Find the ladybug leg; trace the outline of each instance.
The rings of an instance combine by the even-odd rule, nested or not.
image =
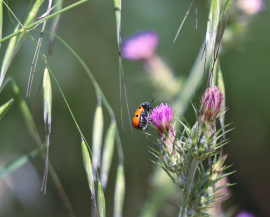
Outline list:
[[[147,129],[146,127],[147,133],[149,133],[148,127]],[[149,139],[147,135],[146,134],[146,138]]]

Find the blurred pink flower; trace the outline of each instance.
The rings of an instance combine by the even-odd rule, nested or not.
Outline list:
[[[158,44],[158,38],[157,34],[153,31],[143,31],[145,32],[140,32],[124,40],[121,47],[122,49],[122,56],[127,59],[132,60],[147,60],[154,56],[155,55],[155,51]]]
[[[247,212],[245,211],[241,211],[235,216],[238,217],[255,217],[255,215]]]
[[[223,96],[221,92],[218,87],[214,86],[215,87],[210,87],[205,90],[201,100],[200,116],[202,121],[210,122],[211,120],[215,119],[220,112],[221,110],[221,105],[223,98]]]
[[[218,194],[219,192],[219,196],[223,196],[218,198],[217,199],[218,202],[222,202],[228,199],[229,195],[228,187],[225,187],[223,188],[216,191],[215,190],[215,194]],[[219,188],[220,187],[228,184],[228,179],[226,175],[225,177],[220,180],[216,183],[216,188]]]
[[[237,0],[237,7],[243,11],[247,14],[249,15],[253,15],[259,13],[263,10],[264,6],[264,4],[263,0]]]

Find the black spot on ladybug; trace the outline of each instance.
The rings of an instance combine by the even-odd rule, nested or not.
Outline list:
[[[138,117],[138,115],[135,116]]]
[[[141,106],[138,108],[141,109]]]

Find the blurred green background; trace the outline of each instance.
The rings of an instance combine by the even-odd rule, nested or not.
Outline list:
[[[220,59],[226,90],[226,104],[229,109],[226,115],[226,123],[233,123],[234,130],[227,136],[232,140],[223,150],[229,154],[226,165],[234,164],[228,171],[238,171],[229,177],[229,182],[238,184],[230,188],[232,196],[226,205],[253,212],[258,216],[270,216],[270,133],[270,84],[270,55],[269,0],[267,0],[265,10],[254,18],[249,26],[244,38],[235,42],[231,41],[233,46],[225,47]],[[151,176],[156,166],[148,159],[153,159],[147,146],[155,147],[141,132],[130,130],[127,111],[123,102],[124,131],[121,129],[118,70],[118,51],[116,39],[116,31],[112,0],[108,1],[101,0],[87,2],[61,15],[58,33],[81,57],[87,64],[98,82],[115,113],[123,146],[126,183],[126,192],[123,217],[134,217],[139,215],[151,189]],[[152,29],[158,33],[160,42],[157,53],[172,69],[177,77],[187,77],[204,40],[208,13],[208,1],[197,1],[198,18],[198,28],[195,27],[196,17],[194,4],[176,42],[172,43],[177,30],[189,6],[190,1],[170,0],[124,0],[122,4],[122,38],[141,30]],[[53,103],[50,160],[56,171],[70,200],[76,216],[89,216],[91,212],[91,196],[82,162],[80,136],[58,89],[54,81],[52,81]],[[44,168],[44,161],[38,156],[22,167],[0,181],[0,216],[69,216],[49,174],[46,197],[39,191]],[[50,65],[61,86],[82,131],[90,145],[92,140],[92,129],[93,117],[97,102],[93,85],[79,63],[60,42],[56,41]],[[16,102],[0,122],[0,166],[27,153],[37,147],[26,128]],[[159,96],[154,95],[154,90],[145,80],[146,74],[139,63],[123,60],[125,79],[131,116],[141,102],[150,101],[155,97],[154,107],[160,103]],[[25,97],[31,64],[35,49],[27,38],[14,60],[7,74],[14,78]],[[118,160],[115,150],[108,186],[105,192],[107,211],[107,216],[112,216],[115,176]],[[30,109],[32,109],[45,64],[39,59],[33,83],[31,98],[26,99]],[[41,94],[34,118],[41,137],[45,140],[43,117],[43,103]],[[8,4],[21,21],[29,1],[25,0],[11,0]],[[0,105],[13,97],[11,86],[7,85],[0,96]],[[3,35],[11,34],[13,29],[5,8]],[[170,209],[170,216],[177,216],[179,202],[176,197],[174,206],[165,207],[161,210]],[[191,105],[185,116],[191,125],[195,120]],[[48,50],[48,35],[45,34],[41,50],[46,54]],[[104,108],[105,131],[111,121],[108,113]],[[4,42],[1,47],[0,56],[2,60],[8,42]],[[39,14],[43,14],[48,6],[45,0]],[[70,5],[76,1],[65,0],[63,7]],[[30,31],[37,41],[39,35],[38,31]],[[198,94],[194,94],[193,102],[199,103]],[[159,212],[159,216],[167,216],[164,212]],[[201,88],[199,94],[203,93]]]

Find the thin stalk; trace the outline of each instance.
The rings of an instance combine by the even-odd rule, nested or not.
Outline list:
[[[193,158],[189,173],[187,181],[186,194],[186,196],[184,200],[183,201],[181,209],[179,215],[179,217],[186,217],[187,215],[187,207],[189,198],[191,191],[192,186],[194,177],[199,163],[200,161],[195,158]]]

